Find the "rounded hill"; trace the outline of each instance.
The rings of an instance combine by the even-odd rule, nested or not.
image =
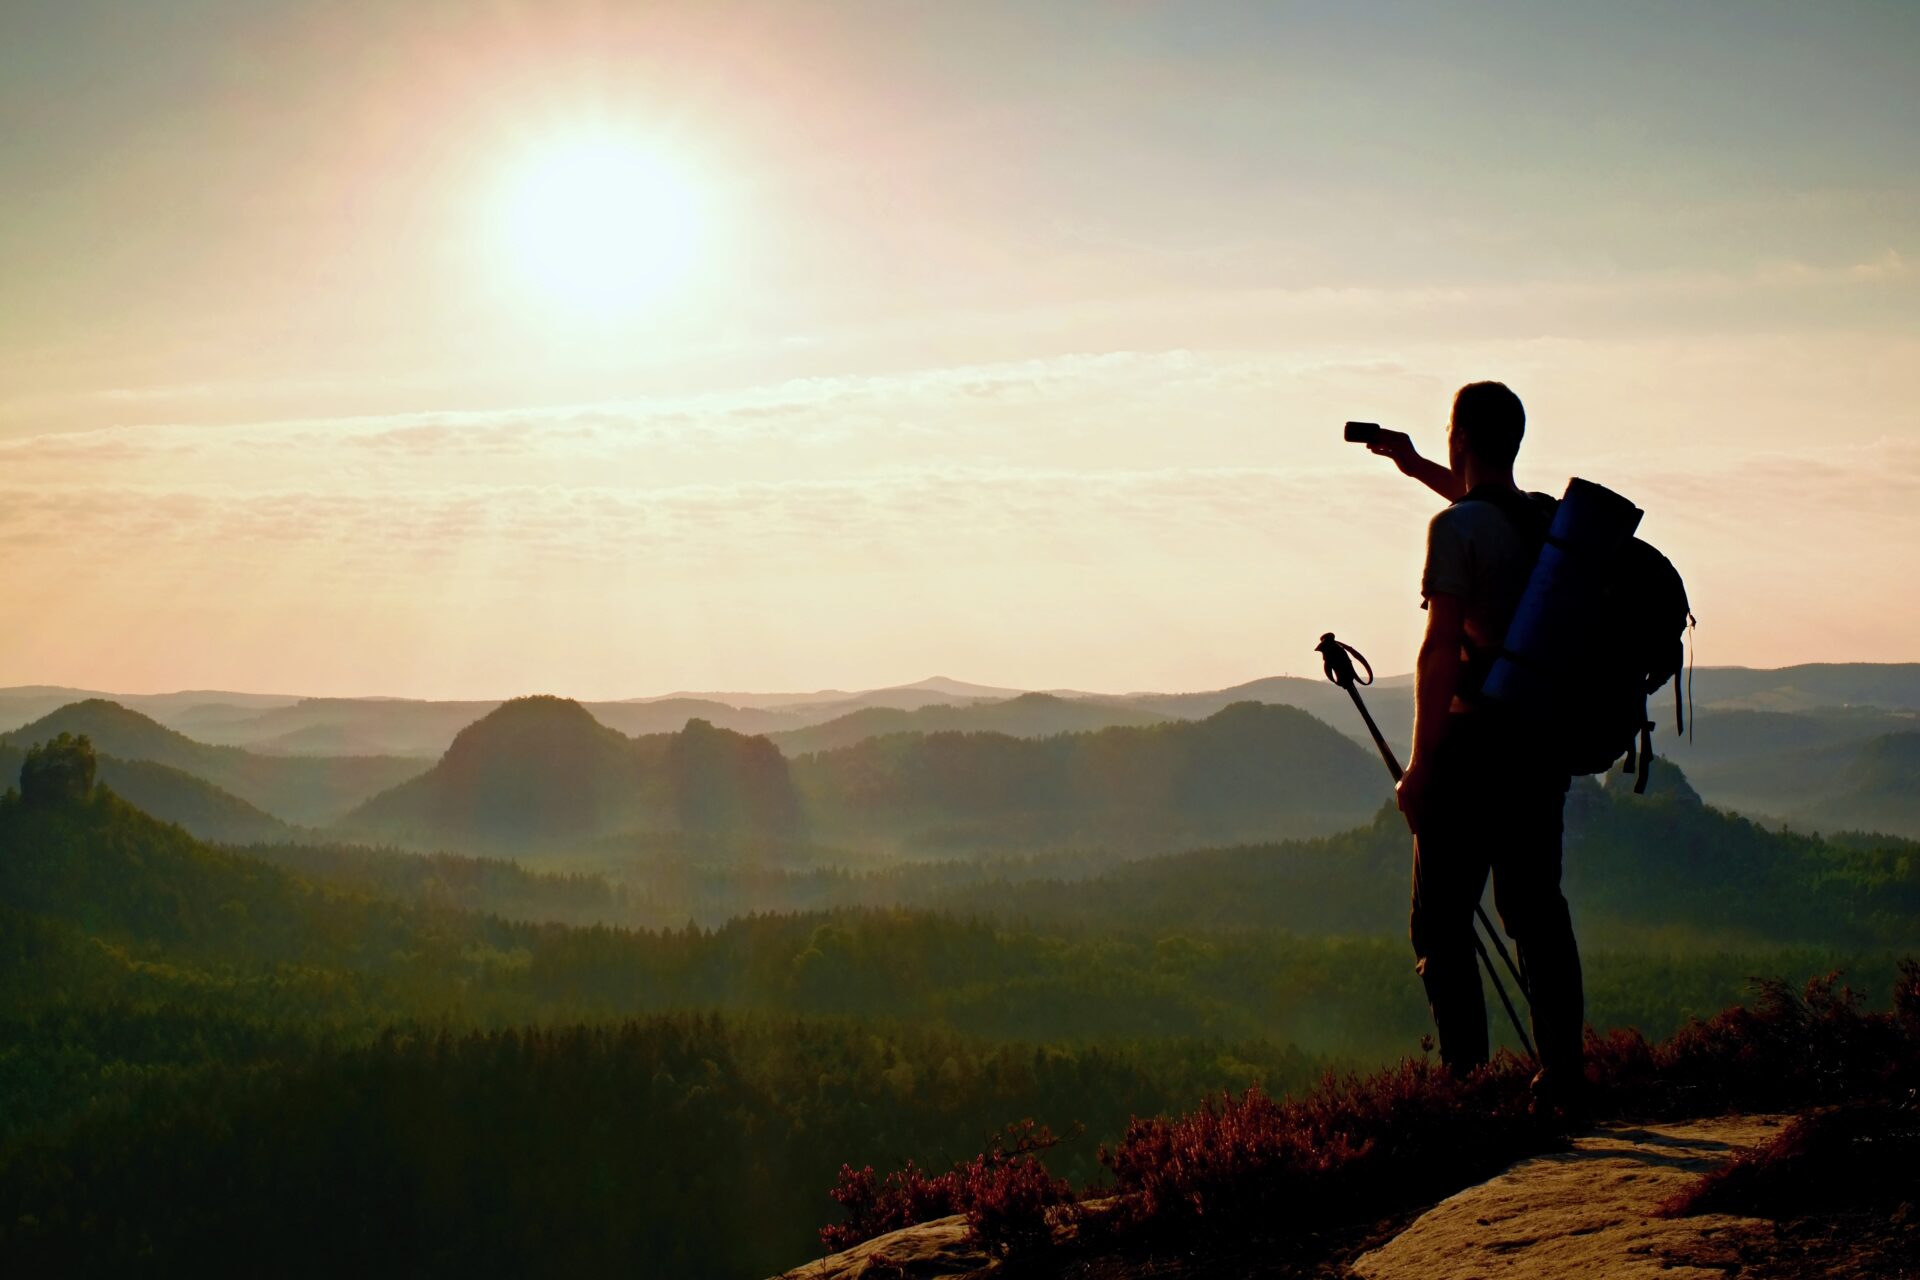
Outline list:
[[[678,732],[632,739],[602,724],[578,702],[540,694],[507,701],[458,733],[440,761],[424,774],[365,803],[342,823],[343,829],[429,847],[471,847],[529,852],[565,848],[616,834],[647,831],[790,834],[800,818],[784,758],[765,738],[746,736],[693,718]]]

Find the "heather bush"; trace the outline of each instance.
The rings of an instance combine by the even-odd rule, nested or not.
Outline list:
[[[1363,1078],[1330,1076],[1307,1099],[1276,1102],[1256,1090],[1222,1098],[1181,1119],[1135,1120],[1119,1147],[1101,1156],[1127,1209],[1115,1221],[1171,1227],[1183,1219],[1253,1217],[1280,1236],[1365,1220],[1440,1197],[1560,1138],[1528,1113],[1528,1064],[1504,1055],[1460,1081],[1430,1062],[1415,1061]],[[1865,1013],[1856,994],[1833,973],[1809,982],[1801,995],[1779,980],[1756,980],[1753,1007],[1735,1006],[1656,1045],[1631,1030],[1588,1039],[1588,1068],[1598,1117],[1701,1115],[1737,1109],[1789,1110],[1907,1092],[1920,1084],[1920,1030],[1913,1016],[1920,965],[1903,963],[1894,1014]]]
[[[1002,1256],[1031,1251],[1051,1243],[1053,1210],[1074,1203],[1074,1193],[1068,1183],[1051,1175],[1036,1154],[1059,1143],[1047,1128],[1025,1120],[1006,1129],[1011,1149],[997,1137],[988,1151],[956,1170],[961,1191],[960,1197],[972,1234],[993,1252]]]
[[[1911,960],[1902,963],[1893,1014],[1863,1012],[1857,993],[1830,974],[1810,981],[1801,995],[1778,979],[1756,979],[1753,1006],[1733,1006],[1707,1021],[1690,1023],[1662,1044],[1651,1044],[1633,1031],[1616,1031],[1604,1038],[1588,1037],[1589,1077],[1594,1080],[1600,1108],[1605,1114],[1673,1117],[1736,1110],[1799,1110],[1883,1093],[1920,1078],[1920,1022],[1911,1017],[1912,987],[1920,971]]]
[[[842,1250],[891,1231],[959,1212],[955,1172],[931,1176],[909,1159],[903,1167],[878,1180],[871,1165],[857,1171],[843,1163],[836,1186],[828,1195],[843,1207],[844,1221],[821,1228],[819,1235],[824,1248],[830,1252]]]
[[[1051,1240],[1050,1213],[1074,1202],[1070,1184],[1049,1174],[1036,1153],[1057,1145],[1060,1139],[1030,1119],[1014,1124],[992,1139],[986,1151],[944,1173],[932,1176],[911,1162],[880,1180],[870,1166],[857,1171],[843,1164],[837,1185],[829,1194],[845,1211],[844,1222],[822,1228],[820,1238],[829,1251],[841,1250],[895,1229],[954,1214],[965,1214],[974,1237],[1000,1256],[1042,1247]]]
[[[1909,1039],[1920,1043],[1920,961],[1910,957],[1900,961],[1893,996],[1893,1007],[1896,1019]]]
[[[1524,1156],[1565,1144],[1565,1127],[1532,1115],[1527,1085],[1532,1065],[1507,1053],[1461,1079],[1427,1059],[1411,1060],[1369,1076],[1329,1075],[1305,1098],[1275,1100],[1257,1087],[1215,1096],[1187,1116],[1132,1120],[1119,1144],[1099,1151],[1112,1185],[1097,1191],[1114,1202],[1098,1216],[1083,1212],[1095,1189],[1078,1201],[1032,1154],[1051,1140],[1001,1146],[935,1180],[909,1166],[881,1183],[846,1169],[835,1198],[848,1208],[848,1223],[821,1233],[832,1248],[945,1213],[965,1212],[980,1239],[1000,1250],[1044,1244],[1050,1215],[1074,1214],[1086,1240],[1096,1232],[1178,1233],[1230,1224],[1306,1248],[1315,1240],[1443,1197]],[[1920,1098],[1920,963],[1901,962],[1891,1013],[1869,1013],[1836,973],[1812,980],[1800,994],[1779,980],[1756,980],[1752,1006],[1734,1006],[1657,1044],[1632,1030],[1588,1037],[1588,1074],[1596,1118],[1706,1115],[1732,1110],[1797,1110],[1865,1098]]]
[[[1665,1200],[1656,1211],[1665,1216],[1717,1213],[1784,1218],[1825,1210],[1857,1208],[1883,1199],[1895,1202],[1912,1195],[1920,1174],[1920,1110],[1911,1098],[1898,1103],[1881,1100],[1824,1109],[1794,1119],[1770,1143],[1742,1153]]]
[[[1526,1064],[1504,1054],[1494,1064],[1461,1081],[1428,1061],[1410,1061],[1367,1078],[1329,1075],[1308,1097],[1276,1101],[1256,1086],[1239,1095],[1223,1092],[1186,1117],[1133,1120],[1117,1147],[1100,1149],[1120,1212],[1079,1219],[1084,1234],[1259,1217],[1267,1229],[1303,1237],[1351,1218],[1354,1207],[1417,1202],[1448,1190],[1461,1169],[1490,1172],[1513,1158],[1537,1131],[1527,1115]],[[949,1214],[965,1213],[977,1239],[1002,1255],[1042,1247],[1051,1240],[1050,1222],[1078,1205],[1069,1185],[1049,1175],[1035,1153],[1055,1144],[1048,1132],[1027,1122],[1009,1128],[1011,1147],[997,1140],[985,1154],[933,1177],[911,1164],[881,1180],[871,1170],[844,1169],[834,1195],[847,1220],[820,1233],[828,1249],[840,1249],[894,1229]]]
[[[1197,1112],[1175,1119],[1135,1120],[1117,1147],[1100,1153],[1122,1208],[1106,1220],[1110,1227],[1176,1230],[1205,1221],[1258,1220],[1266,1234],[1304,1240],[1353,1219],[1357,1210],[1369,1216],[1446,1193],[1462,1177],[1489,1174],[1530,1144],[1537,1130],[1527,1112],[1527,1065],[1505,1053],[1492,1064],[1460,1080],[1428,1060],[1410,1061],[1367,1077],[1329,1077],[1307,1098],[1276,1101],[1257,1089],[1211,1099]]]

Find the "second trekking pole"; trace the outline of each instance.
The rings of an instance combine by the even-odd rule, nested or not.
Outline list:
[[[1333,633],[1324,633],[1315,649],[1322,657],[1326,677],[1348,693],[1365,724],[1395,783],[1399,782],[1404,772],[1396,756],[1368,710],[1359,692],[1359,686],[1373,683],[1372,668],[1363,655],[1350,646],[1338,641]],[[1475,947],[1528,1057],[1538,1060],[1538,1056],[1476,927],[1473,934]],[[1476,902],[1475,911],[1479,925],[1483,927],[1523,996],[1530,997],[1525,980],[1481,905]],[[1366,679],[1360,680],[1353,666],[1356,659],[1366,671]]]

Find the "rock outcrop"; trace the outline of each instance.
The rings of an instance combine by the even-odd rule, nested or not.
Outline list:
[[[1664,1280],[1709,1280],[1725,1273],[1676,1262],[1676,1255],[1693,1256],[1703,1240],[1731,1232],[1767,1228],[1760,1220],[1714,1215],[1670,1219],[1653,1217],[1654,1207],[1724,1160],[1773,1138],[1785,1121],[1780,1117],[1731,1116],[1668,1124],[1609,1125],[1574,1141],[1571,1150],[1532,1158],[1435,1206],[1392,1240],[1354,1261],[1353,1270],[1364,1280],[1480,1280],[1503,1276],[1536,1280],[1572,1280],[1576,1277],[1660,1277]]]
[[[853,1280],[857,1277],[879,1280],[935,1280],[939,1278],[968,1276],[994,1265],[984,1250],[970,1241],[964,1215],[954,1215],[895,1231],[782,1274],[777,1280]]]

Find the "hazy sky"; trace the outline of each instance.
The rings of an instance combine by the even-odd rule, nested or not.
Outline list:
[[[1412,663],[1421,537],[1433,500],[1339,436],[1347,417],[1403,425],[1437,453],[1451,389],[1478,377],[1508,380],[1530,410],[1521,482],[1557,492],[1574,472],[1633,496],[1694,594],[1704,663],[1920,659],[1920,4],[830,4],[350,3],[10,0],[0,22],[0,680],[137,691],[200,687],[445,696],[878,685],[938,674],[1024,687],[1201,688],[1315,666],[1311,644],[1334,628],[1392,671]],[[573,190],[549,175],[585,138],[666,164],[660,215],[622,188],[505,233],[507,210]],[[633,254],[674,271],[623,293]]]

